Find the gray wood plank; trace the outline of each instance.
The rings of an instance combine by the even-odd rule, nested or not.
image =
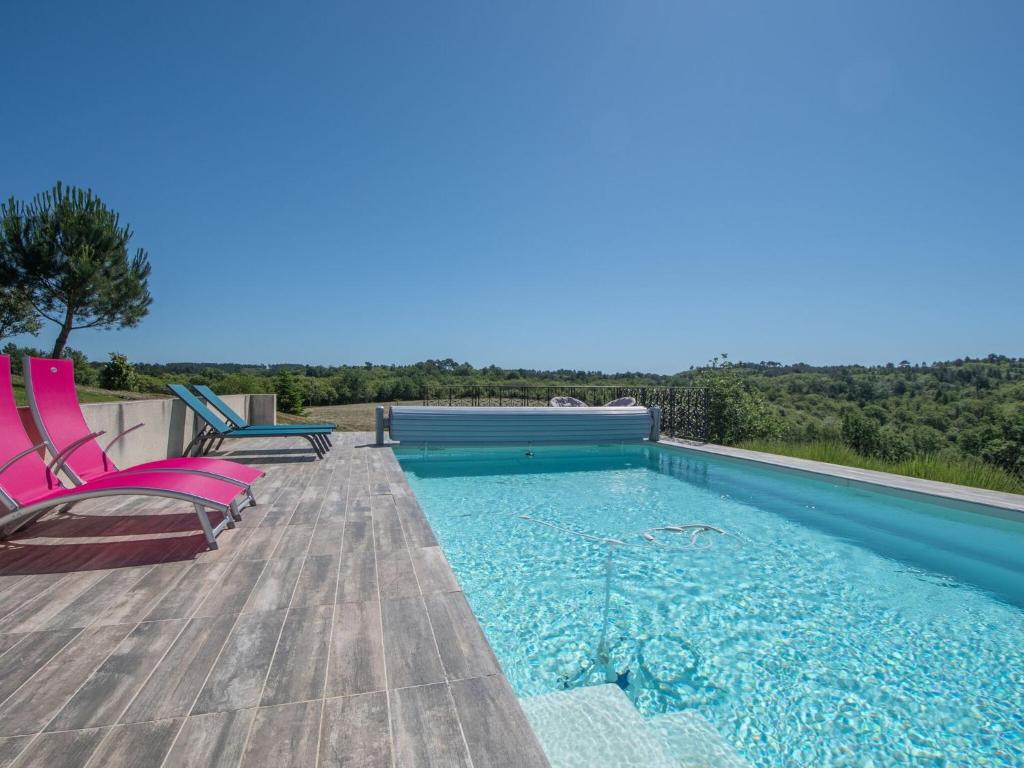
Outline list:
[[[338,602],[359,602],[378,598],[378,588],[376,564],[373,550],[357,550],[343,553],[340,568],[337,598]]]
[[[423,595],[441,592],[459,591],[461,588],[453,572],[440,547],[413,547],[410,551],[412,561]]]
[[[17,737],[0,738],[0,768],[8,768],[32,739],[33,735]]]
[[[195,616],[201,617],[218,616],[227,613],[239,613],[246,604],[268,561],[239,561],[230,563],[227,571],[219,583],[214,586],[196,611]]]
[[[251,536],[243,545],[239,547],[236,559],[241,560],[262,560],[269,559],[287,531],[287,526],[276,526],[272,527],[262,527],[254,529]]]
[[[279,611],[242,614],[227,640],[220,659],[203,688],[192,710],[193,714],[200,714],[249,708],[257,705],[285,617],[286,610]]]
[[[456,768],[471,765],[468,753],[460,731],[458,719],[446,683],[398,689],[391,693],[391,719],[395,753],[395,768]]]
[[[360,477],[354,476],[350,482],[347,509],[347,521],[353,521],[363,519],[369,519],[371,513],[368,481],[364,473]]]
[[[22,753],[18,760],[13,764],[15,768],[83,768],[110,728],[93,728],[93,729],[41,734]]]
[[[109,730],[102,742],[93,754],[88,764],[88,768],[136,768],[140,766],[159,766],[170,748],[182,723],[182,719],[158,721],[115,726]]]
[[[27,636],[28,633],[16,633],[12,634],[0,634],[0,659],[9,650],[22,641],[23,638]]]
[[[335,555],[340,554],[343,542],[344,522],[325,522],[321,519],[315,526],[307,556]]]
[[[58,614],[45,623],[45,627],[51,629],[69,627],[86,627],[108,606],[117,602],[125,592],[138,583],[153,567],[137,568],[122,568],[112,571]],[[110,623],[125,623],[123,622],[106,622]]]
[[[0,621],[0,633],[35,631],[44,628],[47,624],[108,575],[109,571],[82,572],[68,574],[41,598],[24,604]]]
[[[418,596],[420,592],[419,586],[408,549],[402,548],[377,553],[377,571],[379,592],[381,599]]]
[[[549,768],[549,763],[511,687],[502,674],[475,678],[450,683],[450,687],[474,766],[499,766],[510,768]]]
[[[241,768],[307,768],[316,764],[319,732],[323,700],[318,700],[273,707],[261,708],[257,712],[250,739],[241,763]]]
[[[302,557],[306,555],[314,529],[314,525],[309,524],[305,525],[289,525],[283,537],[274,552],[272,558],[283,558]]]
[[[303,567],[296,585],[291,604],[292,608],[307,606],[326,605],[335,603],[336,590],[340,563],[340,554],[323,556],[307,557],[304,562]]]
[[[146,614],[167,591],[173,589],[178,581],[190,570],[191,566],[187,563],[173,563],[154,567],[133,585],[123,592],[116,594],[106,605],[97,608],[94,624],[120,624],[141,621]]]
[[[373,548],[373,537],[371,523],[369,519],[348,520],[345,524],[343,546],[343,554],[350,552],[370,550]]]
[[[58,654],[0,706],[0,735],[7,736],[31,733],[41,730],[68,701],[103,661],[133,629],[132,625],[115,625],[84,629]]]
[[[320,765],[341,768],[388,768],[392,765],[387,696],[383,691],[346,697],[329,699],[325,702],[320,745]]]
[[[475,617],[462,592],[447,592],[425,596],[426,607],[445,669],[449,680],[495,674],[500,672],[500,667]]]
[[[331,638],[331,630],[335,607],[330,605],[291,609],[285,622],[261,700],[261,706],[271,706],[303,701],[323,697]]]
[[[438,542],[428,521],[414,496],[393,496],[397,510],[410,547],[422,547],[437,546]]]
[[[265,517],[260,523],[260,527],[266,527],[286,525],[292,515],[304,489],[305,477],[295,476],[290,485],[282,490],[272,503]]]
[[[142,686],[148,676],[185,626],[185,620],[142,623],[132,631],[78,691],[47,727],[48,731],[80,729],[115,723],[131,700]]]
[[[376,495],[371,497],[371,510],[374,541],[374,545],[378,553],[392,551],[406,548],[406,541],[393,497],[389,495]]]
[[[207,617],[192,619],[154,671],[119,721],[125,723],[158,720],[185,716],[189,713],[236,620],[236,615],[230,614],[218,617]]]
[[[382,629],[379,603],[375,601],[339,604],[336,611],[326,696],[338,696],[383,690],[386,686]]]
[[[444,681],[445,675],[434,640],[426,610],[421,599],[417,597],[382,600],[382,607],[385,658],[389,687],[401,687],[425,684]]]
[[[200,603],[205,599],[211,589],[218,585],[228,571],[231,564],[224,562],[198,563],[189,568],[174,587],[161,598],[145,617],[146,621],[183,618],[189,617]]]
[[[64,578],[66,574],[56,573],[27,576],[19,579],[7,587],[0,595],[0,617],[4,617],[30,601],[34,600]]]
[[[250,595],[243,609],[243,613],[277,610],[288,606],[303,565],[303,557],[294,557],[286,559],[275,559],[269,560],[259,580]]]
[[[252,720],[255,714],[255,708],[188,717],[162,768],[209,768],[213,766],[237,766],[242,755]]]
[[[80,629],[65,629],[30,633],[20,636],[22,640],[7,653],[0,657],[0,701],[4,700],[14,692],[80,633]]]

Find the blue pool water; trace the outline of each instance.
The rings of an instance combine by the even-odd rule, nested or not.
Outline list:
[[[647,445],[622,447],[536,448],[531,458],[521,449],[396,450],[399,460],[513,688],[523,697],[611,681],[621,685],[643,716],[695,709],[754,766],[1024,766],[1024,523],[1019,515],[970,511],[735,461]],[[668,524],[710,524],[726,532],[692,534],[658,530],[650,541],[638,532]],[[612,546],[576,533],[622,541]]]

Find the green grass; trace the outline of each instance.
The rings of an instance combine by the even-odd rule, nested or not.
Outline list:
[[[98,388],[78,386],[76,388],[80,403],[89,403],[112,402],[128,400],[153,399],[170,396],[147,393],[112,391]],[[16,402],[20,406],[27,406],[27,401],[22,377],[16,375],[11,378]]]
[[[384,403],[365,403],[345,405],[308,407],[303,418],[278,414],[280,421],[284,423],[319,422],[332,422],[338,425],[338,431],[373,431],[375,427],[375,410],[377,405],[384,405],[386,410],[389,405],[412,404],[422,404],[420,400],[414,401],[400,401]]]
[[[741,443],[737,447],[753,450],[837,464],[974,487],[1020,494],[1024,494],[1024,480],[1002,469],[970,457],[957,458],[933,454],[921,455],[900,461],[888,461],[878,458],[861,455],[842,443],[831,441],[804,442],[800,443],[781,440],[752,440]]]

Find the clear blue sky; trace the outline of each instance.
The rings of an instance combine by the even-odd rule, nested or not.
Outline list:
[[[734,359],[825,362],[922,361],[990,353],[1024,355],[1024,7],[1020,0],[864,2],[664,2],[345,3],[331,2],[17,3],[4,8],[1,195],[27,198],[58,180],[92,188],[133,226],[153,265],[151,315],[132,331],[75,333],[70,343],[98,359],[115,349],[139,361],[408,362],[437,356],[509,366],[676,372],[725,350]],[[37,343],[48,347],[56,332],[47,327]]]

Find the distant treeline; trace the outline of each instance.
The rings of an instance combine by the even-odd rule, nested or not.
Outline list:
[[[167,382],[206,383],[220,393],[277,392],[280,410],[300,413],[303,407],[420,399],[426,387],[450,385],[598,385],[708,386],[712,396],[712,441],[726,443],[759,440],[842,443],[861,454],[895,462],[919,455],[975,458],[1024,478],[1024,359],[997,355],[932,363],[899,362],[876,366],[847,365],[819,366],[764,361],[756,363],[719,360],[670,375],[635,372],[605,374],[599,371],[512,369],[490,366],[479,368],[450,359],[428,360],[408,365],[338,365],[199,363],[136,364],[128,370],[122,357],[103,362],[88,361],[73,349],[79,384],[165,393]],[[16,358],[25,352],[39,353],[10,345],[4,350]]]

